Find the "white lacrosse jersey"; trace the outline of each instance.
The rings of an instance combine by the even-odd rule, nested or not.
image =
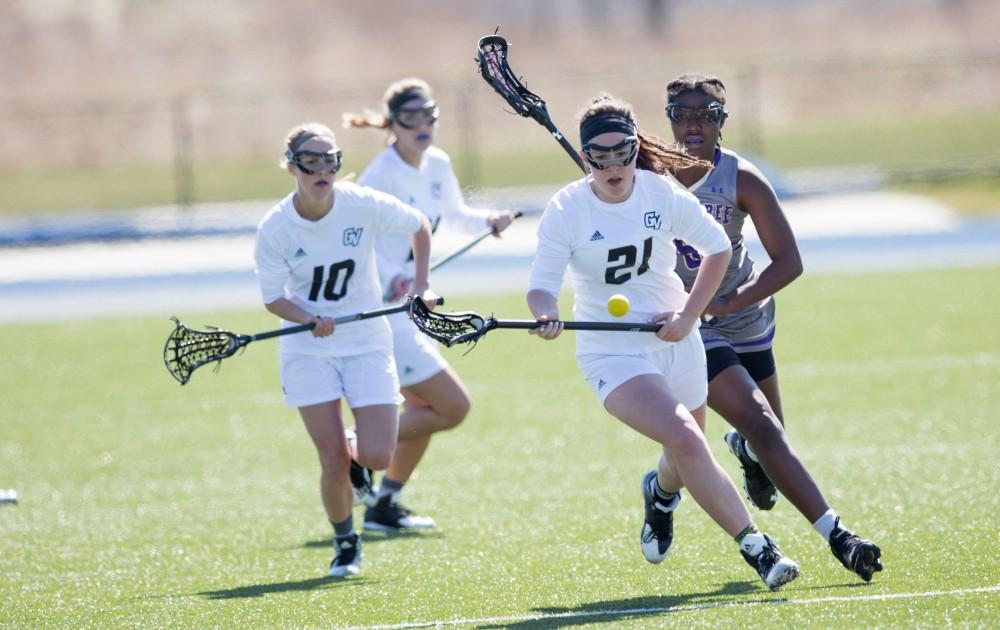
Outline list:
[[[683,284],[675,271],[676,253],[674,239],[682,239],[707,256],[727,250],[730,244],[721,226],[708,215],[696,198],[673,180],[645,170],[636,170],[634,191],[626,201],[611,204],[601,201],[591,189],[587,177],[567,185],[549,201],[538,227],[538,245],[531,271],[529,290],[542,290],[554,296],[559,295],[565,270],[569,267],[575,300],[573,314],[576,321],[645,322],[660,313],[682,309],[687,299]],[[628,332],[577,331],[577,354],[634,354],[663,349],[663,342],[650,333]],[[616,318],[607,311],[607,300],[616,293],[627,296],[631,309],[624,317]]]
[[[418,169],[403,160],[394,147],[389,146],[369,164],[359,179],[360,184],[388,193],[426,215],[435,231],[441,222],[450,229],[462,232],[478,232],[487,227],[488,210],[474,209],[466,205],[449,157],[443,150],[431,145],[424,153]],[[376,253],[379,277],[384,288],[396,276],[401,274],[412,277],[414,273],[410,240],[407,236],[398,234],[381,234],[376,239]]]
[[[334,205],[328,214],[318,221],[305,220],[295,211],[291,193],[268,212],[258,226],[255,247],[255,269],[264,303],[268,304],[283,296],[312,313],[330,317],[348,315],[382,307],[382,298],[374,258],[374,243],[377,234],[391,233],[406,238],[421,228],[420,212],[387,194],[344,181],[334,185]],[[280,337],[281,351],[324,356],[352,356],[378,349],[392,350],[392,336],[385,318],[380,317],[337,325],[334,334],[319,339],[306,332]],[[283,320],[282,327],[297,325]]]

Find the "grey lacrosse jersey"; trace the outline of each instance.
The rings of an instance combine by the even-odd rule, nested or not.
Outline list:
[[[743,231],[747,213],[739,207],[737,197],[737,176],[740,157],[734,152],[721,148],[717,152],[716,164],[706,177],[690,187],[709,215],[722,226],[732,246],[733,254],[717,295],[728,295],[757,275],[754,263],[745,249]],[[710,324],[702,324],[702,336],[707,349],[723,345],[730,345],[739,352],[750,352],[768,348],[773,337],[774,319],[774,299],[770,297],[735,313],[712,319]],[[689,291],[692,286],[701,262],[701,255],[686,243],[678,242],[676,271]]]

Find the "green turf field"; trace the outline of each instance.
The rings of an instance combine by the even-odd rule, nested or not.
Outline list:
[[[637,543],[643,513],[638,482],[658,457],[653,444],[621,427],[601,410],[575,369],[571,335],[547,345],[519,331],[494,331],[472,353],[446,352],[473,392],[474,409],[463,427],[437,438],[405,497],[412,507],[437,519],[439,530],[412,536],[364,535],[363,576],[347,581],[325,580],[331,533],[318,500],[318,468],[311,445],[294,411],[284,408],[278,395],[275,342],[257,342],[214,374],[205,367],[182,389],[167,375],[160,360],[162,343],[172,324],[164,317],[0,327],[2,406],[0,417],[0,486],[19,490],[21,504],[0,508],[0,627],[325,627],[452,623],[461,627],[549,628],[599,624],[603,627],[987,627],[1000,618],[1000,539],[997,534],[1000,436],[996,415],[1000,405],[1000,267],[963,270],[850,276],[807,276],[781,294],[777,353],[791,438],[845,523],[882,545],[885,570],[868,586],[840,566],[810,527],[786,502],[754,517],[802,567],[802,577],[775,595],[768,592],[725,537],[687,496],[677,516],[673,555],[658,567],[644,562]],[[275,323],[262,312],[179,315],[192,324],[214,323],[247,333],[268,329]],[[525,317],[519,296],[466,299],[449,295],[451,307]],[[709,442],[727,470],[736,475],[739,466],[724,450],[721,419],[709,416]]]

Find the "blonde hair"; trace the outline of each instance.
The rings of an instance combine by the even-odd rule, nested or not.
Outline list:
[[[399,80],[391,84],[386,90],[383,96],[382,112],[378,113],[370,109],[363,110],[361,114],[351,113],[345,113],[342,117],[342,127],[347,128],[367,128],[388,129],[391,123],[391,114],[393,109],[397,109],[403,102],[419,97],[429,101],[432,97],[432,91],[427,81],[414,77],[407,77]]]

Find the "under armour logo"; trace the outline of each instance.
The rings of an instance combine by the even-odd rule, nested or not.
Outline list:
[[[343,245],[355,247],[359,245],[363,231],[363,228],[356,228],[352,227],[344,230],[343,237]]]
[[[604,240],[604,236],[601,234],[599,230],[595,230],[595,231],[590,238],[590,241],[593,241]]]
[[[656,229],[658,230],[660,228],[662,221],[661,215],[656,213],[655,211],[647,211],[643,216],[644,226],[647,228]]]

